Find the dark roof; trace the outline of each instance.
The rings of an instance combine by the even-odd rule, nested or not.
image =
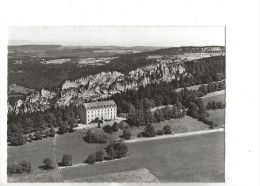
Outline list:
[[[85,103],[83,104],[86,109],[92,109],[105,108],[109,107],[113,106],[111,107],[116,107],[116,105],[114,101],[113,100],[109,100],[107,101],[93,102]]]

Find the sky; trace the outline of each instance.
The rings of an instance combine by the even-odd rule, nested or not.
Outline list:
[[[83,27],[45,27],[35,26],[33,27],[9,27],[8,32],[9,37],[8,38],[9,45],[44,44],[51,44],[67,46],[152,46],[167,47],[190,46],[197,46],[216,45],[225,46],[225,27],[139,27]]]

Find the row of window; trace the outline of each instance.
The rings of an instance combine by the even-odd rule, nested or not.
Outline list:
[[[111,109],[107,109],[103,110],[104,109],[100,110],[101,109],[95,110],[87,111],[87,113],[100,112],[109,112],[109,110],[111,111],[111,112],[116,110],[116,108]]]

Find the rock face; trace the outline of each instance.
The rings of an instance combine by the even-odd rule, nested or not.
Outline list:
[[[151,68],[150,66],[149,70],[145,68],[139,68],[131,72],[127,75],[115,71],[106,73],[104,72],[95,75],[91,75],[86,77],[82,77],[73,81],[68,80],[64,82],[61,88],[61,91],[56,93],[45,90],[41,90],[41,92],[36,92],[31,94],[27,96],[25,100],[18,100],[15,104],[11,110],[15,110],[16,113],[23,112],[29,112],[40,111],[44,110],[48,108],[53,104],[56,106],[62,106],[69,105],[72,103],[77,104],[81,104],[85,102],[85,100],[89,101],[98,99],[102,98],[106,98],[114,94],[119,93],[125,91],[129,89],[137,89],[141,86],[145,86],[148,84],[164,82],[169,82],[180,77],[181,74],[187,75],[182,63],[173,63],[163,63],[155,65]]]

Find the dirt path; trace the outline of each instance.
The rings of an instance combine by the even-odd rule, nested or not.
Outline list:
[[[133,143],[145,141],[157,140],[160,139],[173,138],[189,136],[204,134],[212,133],[217,132],[222,132],[225,130],[222,128],[218,128],[220,129],[215,129],[200,131],[191,132],[175,134],[165,135],[159,136],[148,138],[140,138],[128,140],[124,141],[127,143]]]
[[[59,176],[60,180],[60,182],[64,182],[63,179],[63,178],[60,171],[60,166],[59,168],[56,154],[56,148],[57,136],[58,136],[57,133],[54,137],[53,143],[54,147],[54,154],[55,164],[57,165],[56,168],[58,171]]]

